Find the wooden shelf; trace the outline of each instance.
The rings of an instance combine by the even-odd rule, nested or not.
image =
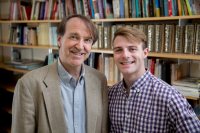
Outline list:
[[[30,23],[28,24],[33,23],[58,23],[62,21],[60,20],[0,20],[0,23]]]
[[[196,100],[196,101],[200,99],[198,98],[189,96],[185,96],[186,99],[195,100]]]
[[[1,83],[0,81],[0,88],[2,88],[7,91],[13,93],[14,93],[14,90],[16,83],[12,82],[8,83]]]
[[[200,60],[200,55],[188,54],[183,54],[169,53],[158,53],[153,52],[149,53],[148,57],[153,57],[164,58],[179,59],[187,59],[196,60]]]
[[[54,46],[49,46],[35,45],[27,45],[13,44],[0,43],[0,46],[7,47],[21,48],[25,48],[38,49],[52,49],[56,50],[59,48]]]
[[[29,70],[17,69],[5,64],[1,63],[0,64],[0,68],[10,71],[21,73],[25,73],[29,72]]]
[[[149,57],[167,58],[176,59],[187,59],[196,60],[200,60],[200,55],[189,54],[185,54],[169,53],[160,53],[150,52],[148,56]],[[45,46],[31,45],[33,46],[29,45],[25,45],[9,44],[1,43],[0,46],[5,47],[23,48],[39,49],[51,49],[58,50],[58,47],[52,46]],[[92,49],[91,53],[92,52],[97,53],[112,54],[113,54],[113,51],[109,49]]]
[[[148,56],[149,57],[153,57],[164,58],[179,59],[185,59],[196,60],[200,60],[200,55],[189,54],[185,54],[171,53],[160,53],[150,52]],[[112,50],[100,49],[92,49],[92,52],[99,53],[113,54],[113,51]]]
[[[113,51],[109,49],[92,49],[91,52],[98,53],[111,54],[113,54]]]
[[[161,21],[174,20],[178,20],[195,19],[200,19],[200,15],[193,15],[191,16],[174,16],[158,17],[153,17],[137,18],[120,18],[104,19],[92,19],[93,22],[126,22],[143,21]],[[62,20],[0,20],[0,23],[58,23]]]
[[[179,20],[194,19],[200,19],[200,15],[193,15],[191,16],[175,16],[159,17],[153,17],[137,18],[122,18],[106,19],[92,19],[93,22],[128,22],[141,21],[139,22],[146,21],[160,21],[175,20]]]

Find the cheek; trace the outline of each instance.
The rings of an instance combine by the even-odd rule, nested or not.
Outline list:
[[[92,45],[85,45],[84,47],[86,52],[90,52],[92,48]]]

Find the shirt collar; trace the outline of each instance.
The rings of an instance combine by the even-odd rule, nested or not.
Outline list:
[[[58,74],[63,83],[66,84],[67,84],[71,82],[69,81],[73,79],[72,75],[69,74],[65,69],[61,63],[59,57],[58,60],[57,67],[58,65],[57,69],[58,67]],[[81,68],[81,74],[78,80],[78,82],[82,84],[84,79],[85,72],[84,65],[82,65]]]
[[[132,84],[131,89],[137,89],[137,91],[140,91],[141,88],[143,88],[141,87],[145,85],[151,73],[147,70],[146,70],[144,74]],[[119,86],[122,86],[119,88],[123,90],[120,91],[126,92],[124,81],[123,79],[119,84]]]

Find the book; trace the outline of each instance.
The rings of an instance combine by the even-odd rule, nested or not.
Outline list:
[[[184,34],[185,34],[184,31],[185,31],[184,26],[182,26],[176,25],[175,38],[175,45],[174,52],[177,53],[183,53],[183,48]]]
[[[184,46],[184,53],[191,54],[193,53],[194,43],[195,32],[194,25],[190,24],[191,25],[186,25],[185,28],[185,39],[184,43],[185,41]]]
[[[99,17],[102,19],[105,18],[104,9],[103,4],[103,0],[97,0],[98,4]]]
[[[98,2],[97,0],[92,0],[92,6],[94,10],[94,17],[92,18],[96,19],[99,19],[100,17],[99,11]]]
[[[112,6],[113,8],[112,0],[104,0],[103,4],[104,2],[104,8],[105,18],[113,18],[113,10]]]
[[[200,78],[196,77],[187,77],[180,79],[172,82],[173,85],[183,86],[188,87],[195,88],[200,90]]]
[[[103,48],[108,49],[110,48],[110,26],[104,26],[103,29]]]
[[[196,25],[196,29],[195,42],[195,54],[200,54],[200,24],[198,24]]]
[[[66,13],[67,11],[68,15],[72,15],[75,14],[75,9],[74,4],[72,0],[66,0],[65,3]]]
[[[119,4],[120,0],[113,0],[113,14],[114,18],[120,18],[120,2]]]
[[[187,97],[200,98],[200,90],[198,89],[185,86],[173,85],[173,87],[179,91],[183,96]]]
[[[37,37],[36,28],[29,28],[28,35],[28,45],[37,45]]]
[[[8,61],[4,63],[8,65],[9,65],[15,68],[21,69],[32,70],[37,68],[42,67],[44,62],[39,60],[35,60],[25,59],[20,59],[22,60],[18,60]]]
[[[9,20],[10,14],[10,9],[7,7],[10,7],[11,1],[9,0],[8,1],[4,0],[6,1],[1,1],[0,8],[0,19],[3,20]]]
[[[155,52],[160,52],[162,49],[163,44],[164,40],[164,25],[155,25]]]
[[[129,0],[124,0],[124,16],[125,18],[129,18]]]
[[[98,48],[101,49],[103,48],[103,38],[104,40],[103,34],[104,36],[103,31],[103,26],[102,25],[98,25],[97,27],[98,31]]]
[[[150,52],[154,52],[154,42],[155,38],[154,40],[155,32],[155,26],[153,25],[148,25],[148,29],[147,40],[147,46]]]
[[[50,43],[49,38],[49,30],[50,24],[46,23],[40,23],[38,27],[37,26],[37,31],[38,45],[49,45],[50,44],[49,41]]]
[[[169,24],[165,25],[165,40],[163,48],[163,52],[169,53],[172,52],[174,41],[173,36],[174,38],[174,25],[170,25]]]

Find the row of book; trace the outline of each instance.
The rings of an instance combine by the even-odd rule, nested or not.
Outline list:
[[[56,34],[57,27],[55,26],[51,26],[50,24],[46,23],[40,23],[37,28],[31,27],[26,26],[28,25],[23,25],[11,26],[9,31],[10,31],[9,39],[7,43],[13,44],[26,45],[44,45],[57,46],[57,32]]]
[[[191,69],[193,68],[192,67],[197,65],[197,63],[199,67],[199,63],[198,62],[182,61],[182,63],[177,63],[177,61],[169,60],[165,60],[157,58],[148,58],[150,59],[146,59],[145,64],[146,68],[148,68],[152,74],[170,84],[174,87],[182,94],[187,97],[199,99],[200,97],[200,75],[196,74],[196,75],[191,73],[194,73],[191,71],[194,71],[195,73],[200,70],[198,69],[200,68],[196,68],[196,71]]]
[[[196,54],[200,54],[200,25],[191,24],[183,26],[176,25],[172,24],[158,24],[152,25],[144,24],[134,25],[136,24],[130,25],[125,25],[120,24],[116,25],[106,26],[98,25],[99,40],[94,46],[94,48],[105,49],[112,49],[112,40],[116,29],[122,26],[127,26],[137,28],[141,30],[146,34],[147,38],[147,42],[148,48],[150,52],[154,52],[175,53]]]
[[[157,24],[153,25],[143,24],[136,25],[136,24],[132,25],[128,24],[126,25],[118,24],[116,25],[107,25],[101,26],[103,25],[97,25],[99,39],[98,40],[93,46],[93,48],[100,49],[111,49],[113,48],[112,41],[116,29],[122,26],[127,26],[137,28],[141,30],[146,34],[147,38],[147,42],[148,48],[150,52],[178,53],[193,54],[200,54],[200,24],[190,24],[183,26],[181,26],[173,24]],[[40,23],[37,28],[30,28],[25,25],[21,25],[8,27],[9,28],[5,31],[10,31],[8,34],[9,38],[7,41],[3,40],[3,42],[14,43],[24,45],[46,45],[57,46],[57,32],[56,34],[57,27],[48,23]],[[6,27],[1,27],[4,28]]]
[[[85,64],[86,64],[96,69],[105,74],[106,77],[108,81],[108,83],[112,83],[110,84],[116,83],[120,80],[122,79],[122,75],[119,71],[114,62],[114,59],[112,55],[107,54],[103,54],[91,53],[89,57],[85,62]]]
[[[9,2],[10,8],[9,13],[9,20],[33,20],[56,19],[61,19],[66,16],[73,14],[81,14],[89,17],[94,19],[105,18],[130,18],[151,17],[170,16],[174,16],[195,15],[200,14],[200,1],[196,0],[73,0],[34,0],[30,1],[18,0],[12,0]]]

